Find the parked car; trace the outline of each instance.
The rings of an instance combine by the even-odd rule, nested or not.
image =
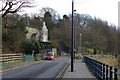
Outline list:
[[[47,52],[44,57],[45,60],[55,60],[56,59],[55,54],[54,52]]]

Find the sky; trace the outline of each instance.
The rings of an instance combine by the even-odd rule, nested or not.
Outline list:
[[[119,0],[74,0],[74,9],[75,9],[77,13],[82,14],[89,14],[90,16],[99,18],[105,21],[108,21],[109,24],[118,26],[118,4]],[[61,17],[65,14],[67,14],[67,15],[71,13],[72,11],[71,12],[72,4],[72,0],[35,0],[35,3],[36,7],[27,9],[23,12],[26,13],[30,13],[28,14],[34,13],[38,13],[40,9],[42,9],[44,7],[48,7],[53,8],[56,12],[57,10],[58,15],[59,13]]]

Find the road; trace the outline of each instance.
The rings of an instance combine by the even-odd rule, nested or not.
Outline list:
[[[3,80],[10,80],[8,79],[15,80],[21,79],[24,80],[32,80],[36,79],[45,78],[49,80],[51,79],[52,80],[53,77],[54,79],[63,68],[66,64],[70,62],[70,59],[67,57],[62,57],[60,58],[59,58],[54,61],[42,61],[33,65],[28,66],[14,70],[7,72],[6,72],[2,74]]]

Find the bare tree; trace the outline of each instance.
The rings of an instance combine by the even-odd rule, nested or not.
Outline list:
[[[57,13],[58,12],[53,9],[49,7],[45,7],[41,9],[40,12],[40,16],[45,16],[45,14],[49,16],[49,14],[54,22],[56,19],[60,19],[60,15]]]
[[[11,13],[15,13],[19,11],[23,8],[30,7],[35,7],[33,5],[33,1],[35,0],[2,0],[2,5],[3,4],[1,9],[0,12],[2,12],[2,18],[6,16],[7,14]],[[1,1],[1,0],[0,0],[0,1]]]

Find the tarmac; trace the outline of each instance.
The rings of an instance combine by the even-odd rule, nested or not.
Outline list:
[[[21,62],[17,64],[14,64],[6,66],[1,66],[0,69],[0,73],[6,72],[12,70],[20,68],[34,64],[40,62],[38,61],[24,61],[26,62]]]
[[[69,66],[65,72],[62,80],[67,79],[68,79],[71,80],[69,79],[74,80],[74,79],[81,80],[96,80],[92,73],[91,73],[84,62],[81,61],[83,60],[76,60],[75,59],[74,64],[73,72],[71,72],[71,65]]]
[[[66,72],[65,70],[64,73],[62,77],[62,80],[66,79],[65,80],[67,79],[70,80],[76,79],[79,80],[96,80],[92,73],[91,73],[84,62],[81,61],[83,60],[74,60],[74,70],[75,71],[71,72],[71,65],[69,65],[67,69],[66,68]],[[20,68],[25,66],[29,66],[29,65],[38,63],[40,61],[25,61],[27,62],[18,63],[20,64],[15,64],[7,66],[3,66],[0,70],[0,74],[1,73],[15,69]]]

